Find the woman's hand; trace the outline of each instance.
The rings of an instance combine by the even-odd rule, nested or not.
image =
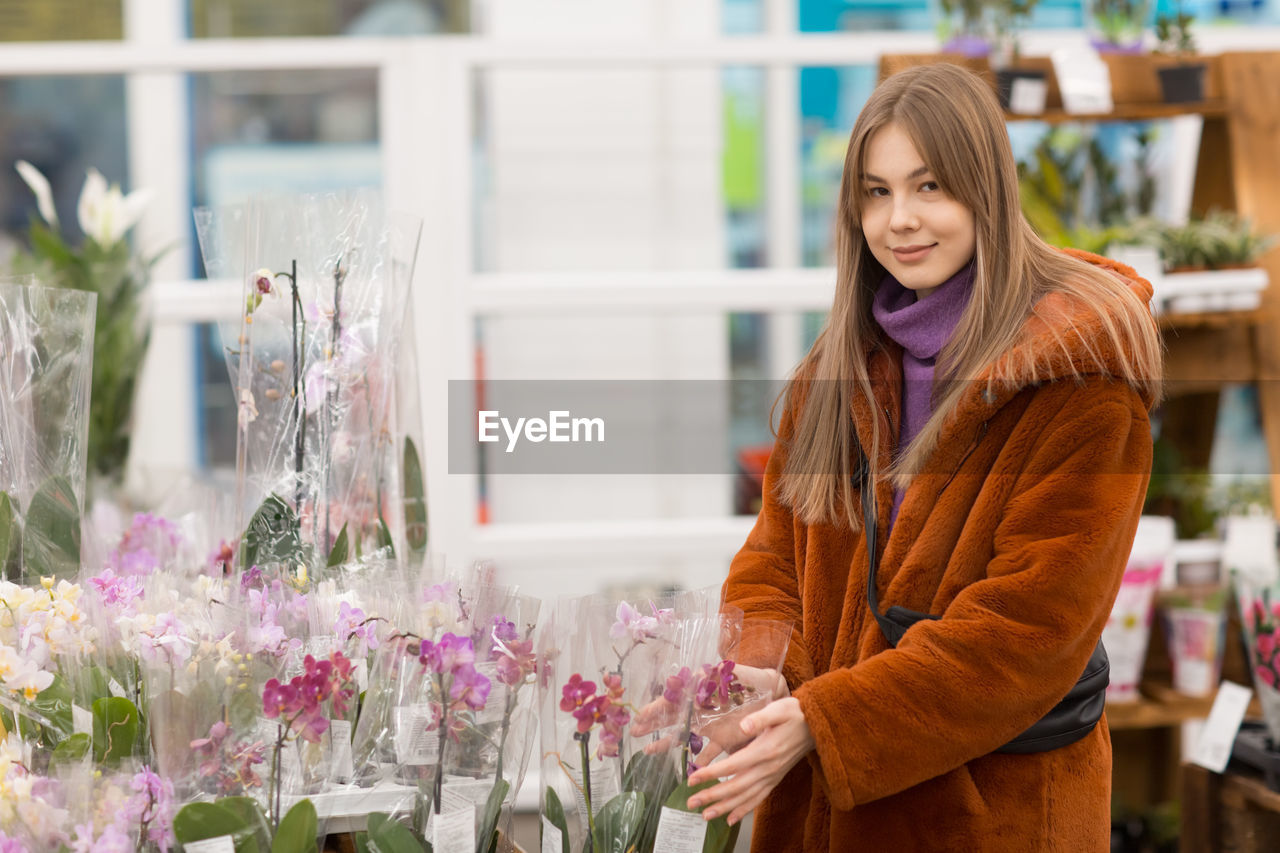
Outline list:
[[[751,743],[722,760],[697,771],[688,778],[691,786],[718,778],[724,781],[695,795],[689,802],[691,808],[707,807],[701,812],[707,821],[727,813],[729,825],[737,823],[757,806],[781,781],[795,764],[814,748],[814,741],[798,701],[791,696],[771,703],[761,710],[743,719],[740,726],[745,736],[754,737]]]

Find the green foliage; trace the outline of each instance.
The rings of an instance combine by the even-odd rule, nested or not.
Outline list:
[[[643,793],[636,791],[620,793],[608,801],[599,811],[594,820],[593,853],[625,853],[631,849],[640,833],[645,814],[646,799]]]
[[[80,733],[72,735],[57,745],[53,750],[50,757],[50,769],[57,767],[68,767],[82,761],[89,753],[91,746],[91,739],[88,733]]]
[[[216,803],[238,817],[244,822],[245,828],[240,834],[251,836],[256,850],[267,851],[271,848],[271,836],[268,819],[260,804],[253,797],[240,796],[236,797],[223,797]]]
[[[20,509],[7,493],[0,491],[0,578],[16,581],[20,580],[21,570],[21,530],[18,515]]]
[[[344,523],[334,543],[327,560],[326,565],[327,568],[333,568],[341,565],[347,561],[349,548],[348,541],[348,525]]]
[[[70,737],[74,732],[72,709],[73,701],[70,686],[60,674],[55,674],[53,681],[46,689],[40,692],[30,704],[33,709],[50,722],[53,739],[59,741]]]
[[[658,753],[650,755],[640,751],[633,755],[624,772],[623,790],[644,790],[651,793],[637,845],[639,849],[651,849],[655,839],[662,806],[669,796],[678,786],[680,781],[668,754]]]
[[[427,847],[410,829],[391,819],[384,813],[371,813],[367,819],[367,829],[365,833],[358,833],[356,839],[357,847],[362,848],[370,853],[375,850],[379,853],[426,853]]]
[[[272,853],[312,853],[316,848],[316,841],[318,830],[318,820],[315,808],[310,799],[302,799],[289,809],[281,820],[270,849]]]
[[[95,762],[112,764],[133,755],[139,731],[138,710],[130,700],[120,697],[104,697],[94,701],[92,706],[93,724],[93,749]]]
[[[415,445],[411,438],[406,437],[403,458],[403,475],[405,531],[411,565],[420,565],[425,557],[428,539],[428,521],[425,497],[425,486],[420,459]]]
[[[1193,219],[1184,225],[1168,225],[1152,219],[1141,219],[1132,226],[1131,240],[1156,247],[1160,251],[1166,271],[1185,269],[1206,269],[1213,270],[1252,265],[1275,244],[1275,236],[1259,233],[1250,220],[1229,212],[1215,211],[1200,219]]]
[[[544,813],[547,820],[561,832],[562,848],[561,853],[570,853],[570,838],[564,809],[554,789],[548,785],[545,792]]]
[[[42,576],[71,577],[79,571],[81,535],[79,505],[70,481],[65,476],[54,476],[42,484],[32,498],[26,517],[22,538],[24,572],[28,579]]]
[[[510,788],[510,784],[504,779],[499,779],[491,790],[481,816],[480,833],[477,840],[477,853],[495,853],[498,841],[497,823],[501,813],[501,808],[505,797]]]
[[[265,499],[249,522],[242,538],[241,566],[245,568],[272,563],[286,563],[291,565],[305,561],[298,518],[291,507],[279,495],[271,494]]]
[[[721,816],[707,822],[706,834],[704,838],[703,853],[726,853],[731,850],[736,839],[738,826],[730,827],[726,815]],[[688,800],[696,793],[713,786],[716,781],[708,781],[696,786],[690,786],[685,782],[680,783],[665,800],[665,807],[687,812],[698,811],[689,807]]]
[[[1150,4],[1145,0],[1095,0],[1092,9],[1092,18],[1104,40],[1112,45],[1123,46],[1128,44],[1136,34],[1140,36],[1146,24],[1146,15]]]
[[[149,341],[149,326],[142,312],[142,294],[157,258],[136,259],[125,241],[104,247],[89,238],[73,249],[61,236],[37,220],[30,225],[31,251],[17,253],[10,263],[13,274],[35,274],[44,285],[96,293],[97,299],[87,457],[89,470],[108,478],[119,478],[129,450],[130,422],[135,385]]]
[[[178,842],[185,844],[190,842],[225,836],[232,836],[236,853],[266,853],[258,844],[258,836],[248,821],[241,815],[219,803],[196,802],[186,805],[174,816],[173,831]]]

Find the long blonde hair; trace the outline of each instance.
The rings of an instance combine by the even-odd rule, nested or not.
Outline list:
[[[1036,235],[1021,212],[1016,168],[1003,115],[992,90],[976,76],[956,65],[939,64],[913,68],[885,80],[873,93],[854,124],[846,155],[835,223],[837,290],[827,324],[787,389],[787,404],[796,420],[777,494],[802,522],[812,524],[845,522],[860,530],[859,510],[848,480],[860,455],[850,407],[856,395],[877,412],[866,355],[883,341],[871,311],[872,298],[886,272],[871,253],[862,230],[859,206],[866,151],[872,136],[892,122],[907,134],[944,191],[975,213],[976,246],[971,297],[936,366],[932,416],[885,472],[877,462],[883,436],[876,416],[867,456],[875,479],[887,477],[903,489],[936,448],[943,423],[956,406],[967,382],[954,380],[978,378],[1011,348],[1041,298],[1058,291],[1072,303],[1093,307],[1103,335],[1126,358],[1106,371],[1155,395],[1162,371],[1162,345],[1147,308],[1140,298],[1108,272],[1052,248]],[[1097,362],[1089,366],[1067,358],[1076,374],[1103,366],[1096,344],[1073,326],[1076,340]],[[1021,377],[1035,382],[1048,359],[1037,359],[1015,368]],[[1059,338],[1057,344],[1069,355],[1068,342]]]

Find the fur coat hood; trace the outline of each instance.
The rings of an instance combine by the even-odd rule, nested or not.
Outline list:
[[[1039,302],[1014,347],[965,391],[925,469],[913,478],[890,534],[891,484],[877,484],[880,602],[942,617],[912,627],[892,650],[868,611],[866,540],[845,525],[803,524],[775,496],[794,413],[784,412],[777,445],[765,472],[763,508],[725,583],[724,599],[751,616],[791,620],[796,628],[783,671],[817,745],[760,808],[753,832],[753,850],[1107,850],[1110,836],[1110,741],[1105,719],[1083,740],[1051,752],[1017,756],[993,753],[1053,708],[1080,676],[1114,603],[1142,506],[1151,464],[1150,409],[1159,380],[1134,386],[1113,378],[1126,354],[1107,345],[1095,312],[1056,293]],[[878,397],[876,411],[859,399],[851,414],[860,438],[868,435],[873,416],[894,436],[901,391],[901,355],[891,347],[872,353],[869,368]],[[1125,266],[1081,252],[1072,254],[1113,272],[1146,302],[1152,288]],[[882,442],[881,464],[887,467],[890,442]]]

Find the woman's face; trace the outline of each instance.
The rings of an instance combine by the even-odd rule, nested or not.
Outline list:
[[[867,145],[864,172],[859,190],[862,229],[872,254],[895,279],[922,299],[970,262],[976,248],[975,219],[973,212],[950,196],[937,182],[906,132],[897,123],[890,123],[872,135]]]

